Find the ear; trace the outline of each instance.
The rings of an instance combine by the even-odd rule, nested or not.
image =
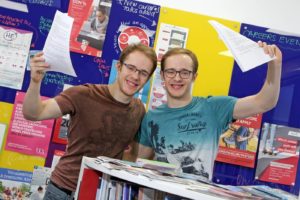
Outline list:
[[[198,75],[197,71],[195,74],[193,74],[192,82],[193,80],[193,83],[196,79]]]
[[[117,72],[120,72],[121,70],[121,64],[119,60],[116,64],[116,66],[115,66],[117,70]]]
[[[160,72],[161,80],[164,81],[164,77],[162,69]]]

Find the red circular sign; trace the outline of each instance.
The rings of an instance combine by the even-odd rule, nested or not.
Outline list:
[[[126,48],[129,44],[137,43],[141,43],[147,46],[149,46],[149,38],[147,34],[146,34],[144,30],[138,27],[128,27],[124,29],[119,36],[118,39],[119,48],[122,50]]]

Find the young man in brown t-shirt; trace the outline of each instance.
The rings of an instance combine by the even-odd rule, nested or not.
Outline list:
[[[61,117],[66,114],[70,114],[71,118],[71,122],[68,131],[68,143],[65,154],[61,158],[52,174],[44,199],[71,199],[76,188],[82,157],[83,156],[95,157],[100,155],[121,159],[123,151],[133,139],[139,127],[141,120],[145,113],[145,108],[140,100],[133,98],[134,94],[141,89],[151,76],[157,65],[156,53],[152,49],[141,44],[129,45],[122,53],[117,64],[118,75],[116,81],[112,84],[108,85],[86,84],[77,86],[70,88],[53,98],[43,101],[40,98],[40,92],[41,82],[47,69],[52,68],[45,61],[42,52],[34,56],[31,61],[31,81],[24,100],[23,109],[23,114],[26,119],[35,121]]]

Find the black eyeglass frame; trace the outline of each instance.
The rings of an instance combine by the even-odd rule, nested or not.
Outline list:
[[[182,70],[176,70],[172,68],[168,69],[166,69],[162,72],[169,78],[173,78],[176,77],[176,76],[178,73],[181,79],[186,79],[190,78],[191,74],[194,74],[194,72],[189,70],[184,69]],[[185,73],[188,73],[188,75],[183,74]],[[174,74],[169,74],[172,73]]]
[[[124,65],[129,71],[130,71],[134,73],[138,71],[138,75],[141,77],[146,79],[149,78],[150,74],[150,73],[145,70],[136,69],[138,68],[134,65],[133,64],[129,64],[124,62],[120,64]]]

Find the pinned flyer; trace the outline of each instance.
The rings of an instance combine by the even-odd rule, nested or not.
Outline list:
[[[43,50],[45,59],[48,64],[50,64],[50,67],[48,71],[54,71],[59,72],[76,77],[77,77],[72,64],[70,56],[70,51],[69,44],[71,31],[74,19],[66,14],[59,11],[56,12],[50,31],[46,40],[45,45]]]
[[[212,20],[209,20],[209,22],[215,29],[218,33],[220,37],[231,52],[234,57],[235,60],[239,66],[243,73],[270,61],[274,59],[276,57],[270,57],[267,53],[266,55],[263,49],[264,48],[259,47],[257,43],[238,33],[221,24],[216,21]]]

